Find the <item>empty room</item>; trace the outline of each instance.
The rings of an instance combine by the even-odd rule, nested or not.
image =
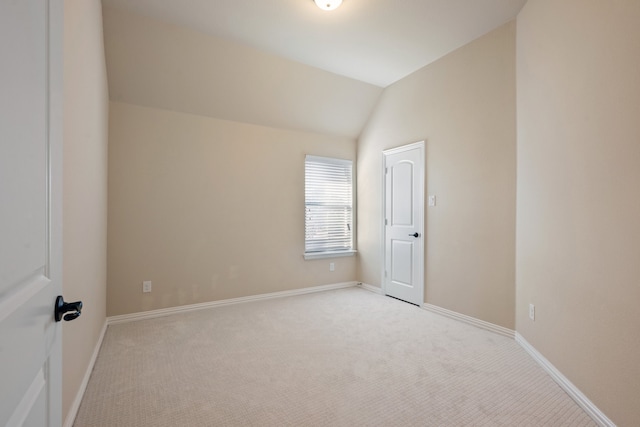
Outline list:
[[[635,426],[640,425],[640,338],[640,68],[640,0],[0,0],[0,198],[0,426],[40,426]]]

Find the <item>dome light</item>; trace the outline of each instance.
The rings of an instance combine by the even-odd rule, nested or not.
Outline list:
[[[319,8],[326,11],[330,11],[335,9],[339,7],[342,3],[342,0],[314,0],[314,1]]]

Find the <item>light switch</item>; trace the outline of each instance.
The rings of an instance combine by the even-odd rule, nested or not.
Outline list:
[[[428,198],[428,206],[432,206],[430,207],[436,206],[436,196],[434,195],[429,195]]]
[[[153,292],[152,291],[152,282],[150,281],[143,281],[143,293]]]

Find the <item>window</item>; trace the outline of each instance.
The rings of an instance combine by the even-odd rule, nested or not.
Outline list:
[[[307,155],[305,161],[305,259],[353,255],[353,200],[352,161],[346,160],[313,156]]]

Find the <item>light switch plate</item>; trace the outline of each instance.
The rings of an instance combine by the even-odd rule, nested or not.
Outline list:
[[[143,293],[148,293],[152,291],[152,282],[150,281],[143,281]]]

